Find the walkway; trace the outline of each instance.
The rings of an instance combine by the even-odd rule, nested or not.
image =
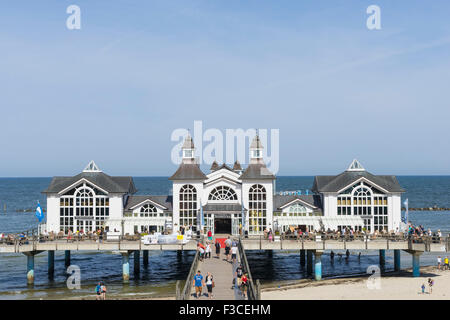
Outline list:
[[[219,260],[216,256],[214,247],[211,254],[211,258],[205,259],[201,262],[199,262],[198,268],[205,279],[208,271],[212,274],[214,279],[215,285],[213,289],[213,300],[242,300],[243,296],[238,288],[232,288],[232,280],[234,276],[236,267],[239,265],[239,253],[238,251],[236,264],[233,266],[231,261],[227,262],[224,249],[221,250],[221,254]],[[208,299],[207,294],[207,288],[203,286],[202,296],[198,299],[204,300]],[[190,299],[195,300],[195,289],[193,286]],[[231,254],[229,259],[231,260]]]

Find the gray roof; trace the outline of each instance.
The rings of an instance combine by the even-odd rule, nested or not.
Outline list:
[[[240,177],[241,180],[260,180],[267,179],[272,180],[276,179],[274,175],[269,171],[264,163],[256,163],[252,164],[251,162],[245,170]]]
[[[231,211],[235,211],[233,212],[239,211],[239,213],[242,209],[242,208],[241,204],[236,203],[232,204],[218,203],[209,203],[202,207],[204,212]]]
[[[169,179],[170,180],[206,180],[207,178],[205,174],[201,171],[198,164],[192,163],[182,163],[177,170]]]
[[[54,177],[51,182],[48,188],[41,193],[58,193],[82,179],[85,179],[91,183],[108,192],[109,193],[128,193],[132,194],[137,191],[134,184],[132,177],[113,177],[106,174],[102,172],[83,172],[73,177]]]
[[[174,198],[170,195],[134,195],[129,197],[126,205],[124,211],[128,211],[133,207],[142,202],[149,200],[161,205],[162,206],[167,208],[167,209],[163,211],[172,211],[173,207],[172,205],[173,199]]]
[[[366,171],[345,171],[337,176],[316,176],[314,180],[312,191],[317,192],[337,192],[342,189],[363,177],[389,192],[406,192],[399,184],[396,177],[391,175],[374,175]]]
[[[302,200],[303,201],[313,206],[321,209],[322,207],[321,199],[319,195],[279,195],[277,194],[273,196],[273,211],[279,211],[282,206],[296,199]]]

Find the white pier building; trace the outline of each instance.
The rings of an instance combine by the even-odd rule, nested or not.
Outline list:
[[[262,156],[263,145],[256,135],[250,146],[250,162],[244,170],[237,161],[232,167],[214,162],[209,173],[202,172],[194,156],[195,147],[189,135],[182,146],[182,162],[174,174],[169,178],[172,182],[172,196],[138,195],[132,177],[113,177],[102,172],[93,161],[79,174],[73,177],[54,177],[49,186],[44,192],[47,196],[47,231],[62,232],[81,230],[86,232],[95,230],[101,227],[124,234],[132,234],[146,230],[161,232],[169,229],[176,233],[182,226],[191,227],[194,231],[198,230],[203,222],[204,231],[210,230],[214,233],[239,234],[240,228],[250,235],[260,235],[267,229],[284,231],[291,227],[312,230],[326,229],[336,230],[345,227],[373,232],[377,230],[397,231],[401,224],[401,195],[404,191],[400,186],[395,176],[374,175],[366,171],[357,160],[353,160],[347,170],[335,176],[315,176],[311,194],[289,193],[276,193],[275,186],[276,177],[267,169]]]

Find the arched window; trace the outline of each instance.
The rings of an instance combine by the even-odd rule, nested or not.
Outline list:
[[[94,195],[92,191],[90,190],[85,187],[78,190],[75,195],[76,211],[76,216],[85,217],[89,216],[93,216],[94,210]]]
[[[388,230],[388,216],[387,195],[377,188],[364,181],[359,181],[339,194],[337,198],[337,215],[355,215],[366,216],[364,219],[364,226],[368,231],[377,230]]]
[[[60,231],[67,233],[69,230],[74,231],[79,231],[83,230],[85,232],[96,230],[104,226],[104,222],[109,216],[109,200],[108,195],[95,187],[84,182],[77,187],[72,189],[65,193],[60,198]]]
[[[371,200],[371,193],[370,189],[369,189],[364,186],[359,186],[353,190],[353,201],[354,215],[371,215],[372,211],[371,210],[372,201]]]
[[[157,217],[157,210],[155,206],[151,204],[145,204],[145,205],[141,207],[140,214],[141,217]]]
[[[179,194],[180,200],[179,198],[180,212],[180,226],[188,226],[192,225],[195,228],[197,224],[197,192],[195,188],[191,185],[185,185],[181,187]]]
[[[292,216],[306,216],[308,211],[307,208],[299,203],[297,203],[295,204],[290,206],[289,209],[289,215]]]
[[[254,234],[261,234],[267,226],[267,222],[266,215],[267,207],[266,190],[261,184],[257,184],[252,186],[249,190],[249,233]]]
[[[214,188],[209,195],[208,201],[209,200],[217,200],[228,201],[237,200],[237,195],[235,191],[229,187],[227,186],[219,186],[215,188]]]

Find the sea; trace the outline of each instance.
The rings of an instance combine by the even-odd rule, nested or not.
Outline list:
[[[27,285],[26,272],[26,257],[22,254],[0,254],[0,299],[91,299],[95,297],[94,289],[98,281],[102,281],[108,286],[108,297],[120,299],[164,297],[175,295],[175,284],[177,280],[185,280],[195,253],[187,251],[179,254],[175,251],[149,252],[149,264],[146,269],[141,262],[141,272],[134,276],[132,260],[130,258],[130,284],[122,284],[122,258],[118,252],[71,252],[71,265],[79,265],[81,273],[81,289],[68,289],[67,282],[69,276],[64,265],[64,252],[55,252],[55,274],[51,280],[47,273],[47,252],[40,253],[35,258],[35,282],[33,286]],[[49,184],[52,178],[0,178],[0,233],[15,233],[25,231],[36,227],[38,223],[34,213],[38,201],[46,209],[46,197],[41,193]],[[259,279],[263,285],[276,285],[283,282],[307,278],[306,269],[300,265],[299,251],[248,251],[247,255],[253,279]],[[450,176],[398,176],[399,183],[406,191],[402,196],[402,202],[408,198],[410,208],[450,207]],[[334,262],[330,258],[326,250],[322,258],[323,278],[332,278],[365,274],[369,266],[378,264],[378,251],[364,251],[358,259],[359,252],[351,251],[350,259],[339,259],[336,250]],[[434,211],[409,211],[409,220],[416,225],[422,225],[434,231],[438,229],[445,234],[450,234],[450,211]],[[170,194],[172,184],[167,177],[135,177],[134,180],[139,194],[148,194],[159,195]],[[310,189],[313,183],[313,176],[282,176],[277,178],[277,191]],[[421,266],[436,265],[437,254],[425,253],[421,258]],[[402,268],[409,268],[412,264],[410,255],[402,252],[401,260]],[[387,252],[384,271],[393,270],[393,257],[391,252]]]

